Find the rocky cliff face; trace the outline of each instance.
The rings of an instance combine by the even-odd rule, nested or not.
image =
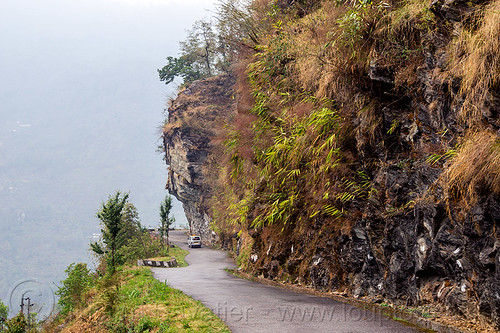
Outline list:
[[[234,102],[232,89],[233,79],[226,74],[206,80],[193,82],[187,89],[182,90],[171,104],[168,110],[168,121],[164,128],[163,139],[166,163],[169,167],[167,183],[166,187],[183,205],[190,229],[194,233],[202,236],[203,242],[213,242],[217,236],[210,229],[211,218],[208,214],[209,208],[206,203],[212,197],[212,187],[207,181],[206,173],[210,173],[210,157],[214,148],[212,140],[217,140],[224,123],[231,117],[234,109]]]
[[[355,133],[356,161],[370,174],[372,191],[367,200],[355,200],[350,209],[360,210],[358,214],[351,215],[348,228],[337,230],[327,219],[312,218],[305,232],[303,224],[298,224],[283,233],[280,226],[248,232],[252,239],[249,269],[254,273],[272,279],[304,284],[325,291],[339,290],[353,296],[417,307],[430,304],[466,318],[490,321],[500,328],[500,197],[499,193],[500,177],[494,176],[500,172],[499,105],[498,86],[492,88],[486,105],[475,104],[479,125],[474,130],[461,116],[467,99],[459,80],[450,80],[451,36],[436,30],[430,40],[422,36],[425,53],[412,74],[412,81],[398,86],[395,77],[401,68],[383,65],[373,56],[363,81],[371,91],[362,93],[378,104],[379,108],[375,113],[379,120],[374,135],[370,138],[370,114],[359,114],[350,120]],[[439,22],[458,25],[471,11],[470,4],[434,1],[431,9],[435,11]],[[446,162],[445,151],[457,143],[462,143],[458,155]],[[458,200],[469,191],[476,193],[474,200]],[[429,157],[440,151],[442,159],[435,163]],[[481,153],[496,157],[483,161]],[[460,175],[460,181],[453,183],[454,172]],[[462,140],[466,132],[472,137],[467,141]]]
[[[325,19],[328,8],[308,21],[290,24],[288,36],[284,27],[266,37],[267,46],[259,48],[258,60],[251,64],[249,91],[253,93],[247,104],[253,104],[251,126],[234,125],[240,145],[233,150],[234,164],[243,182],[220,198],[227,210],[228,229],[241,264],[249,272],[271,279],[310,286],[323,291],[339,291],[355,297],[413,307],[416,312],[425,312],[426,306],[439,307],[450,313],[500,326],[500,141],[499,137],[500,91],[500,62],[494,45],[500,45],[500,15],[500,2],[492,0],[484,12],[468,1],[435,1],[427,7],[416,0],[410,8],[398,7],[377,23],[392,21],[393,27],[384,31],[392,36],[362,36],[362,46],[371,45],[369,50],[355,50],[366,55],[359,64],[352,62],[344,73],[342,66],[330,67],[323,57],[331,57],[330,66],[343,49],[327,50],[332,33],[323,33],[317,22],[328,24],[346,19],[337,7],[329,9],[333,16]],[[221,123],[208,120],[218,116],[205,108],[198,116],[208,117],[201,127],[181,114],[214,103],[214,111],[235,110],[230,90],[232,82],[226,76],[194,84],[187,93],[182,92],[169,110],[170,120],[164,133],[167,162],[171,166],[168,188],[184,203],[191,225],[198,232],[209,237],[210,211],[207,201],[214,187],[203,172],[214,149],[214,134],[206,131],[212,126],[222,133]],[[292,155],[287,145],[308,141],[308,123],[295,120],[315,112],[315,107],[303,102],[309,90],[335,102],[343,121],[345,140],[337,145],[326,142],[344,153],[335,163],[323,164],[324,170],[345,162],[344,173],[320,173],[321,160],[307,160],[308,146],[303,147],[305,153]],[[369,184],[364,195],[340,203],[331,198],[337,193],[320,191],[331,183],[343,184],[349,173],[363,172]],[[266,185],[274,180],[264,175],[275,166],[275,175],[285,174],[289,185],[298,188],[294,193],[279,184]],[[310,206],[331,207],[336,204],[342,208],[342,217],[338,218],[323,212],[304,213]],[[321,51],[304,64],[308,52],[295,52],[294,43],[305,48],[318,42]],[[213,100],[213,89],[223,89],[225,97]],[[258,123],[266,123],[252,135],[248,129]],[[293,156],[296,160],[279,164],[282,156]],[[497,79],[490,79],[480,73],[485,72],[497,73]],[[269,212],[267,222],[254,222]],[[312,170],[314,184],[304,178]],[[455,68],[476,59],[460,71]],[[484,20],[474,21],[473,11],[477,17],[484,16]],[[293,93],[302,94],[296,104]],[[313,141],[320,147],[322,138]],[[285,169],[294,162],[294,170]]]

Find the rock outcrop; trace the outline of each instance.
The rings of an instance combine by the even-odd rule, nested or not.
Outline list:
[[[232,115],[234,108],[234,101],[232,88],[233,80],[229,75],[221,75],[205,80],[195,81],[187,88],[179,92],[177,97],[171,104],[168,110],[168,121],[164,128],[163,139],[165,154],[165,160],[169,168],[166,188],[173,195],[182,202],[191,232],[202,236],[203,242],[213,242],[216,236],[210,229],[211,218],[208,213],[207,201],[212,197],[212,188],[204,175],[210,172],[210,157],[214,148],[212,141],[217,139],[224,124]]]

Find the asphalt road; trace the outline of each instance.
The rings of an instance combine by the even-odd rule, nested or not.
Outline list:
[[[169,285],[200,301],[209,308],[227,324],[234,333],[297,332],[303,333],[314,332],[340,332],[351,333],[358,332],[362,333],[373,332],[418,332],[416,328],[409,327],[369,311],[338,302],[328,298],[318,297],[264,285],[259,283],[237,278],[225,271],[224,268],[236,268],[235,262],[224,252],[203,247],[191,249],[186,259],[190,266],[179,268],[151,268],[155,277],[162,282],[166,280]],[[187,249],[187,235],[182,231],[172,231],[169,238],[178,246]]]

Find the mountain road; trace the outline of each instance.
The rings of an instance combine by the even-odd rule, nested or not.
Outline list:
[[[236,333],[271,332],[322,332],[359,333],[376,332],[392,333],[420,332],[417,328],[407,326],[371,311],[345,304],[326,297],[320,297],[299,293],[289,290],[265,285],[235,277],[223,269],[227,268],[234,269],[236,265],[226,252],[203,247],[190,250],[190,254],[185,258],[190,266],[178,268],[152,268],[153,276],[162,282],[166,281],[169,285],[200,301],[209,308],[228,325],[231,330]],[[170,232],[171,241],[182,248],[188,249],[186,231],[175,230]]]

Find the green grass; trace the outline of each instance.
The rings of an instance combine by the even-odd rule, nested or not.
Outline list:
[[[97,277],[90,288],[83,295],[84,301],[77,307],[68,313],[56,316],[52,321],[46,323],[43,328],[45,332],[55,331],[60,324],[67,330],[73,332],[131,333],[144,332],[231,332],[224,322],[200,302],[195,300],[181,292],[155,279],[150,269],[146,267],[134,266],[120,266],[115,274]],[[181,264],[186,265],[184,258],[188,251],[175,247],[171,253]]]
[[[167,256],[156,257],[152,258],[148,258],[148,260],[169,261],[173,257],[175,257],[178,264],[178,267],[184,267],[188,266],[187,262],[185,260],[185,256],[190,252],[177,246],[176,246],[169,248],[169,255]]]
[[[113,316],[108,325],[110,331],[139,332],[149,331],[170,332],[231,332],[225,324],[200,302],[194,300],[178,290],[172,288],[154,279],[149,269],[140,267],[124,271],[122,285],[119,292],[119,302]]]
[[[101,277],[96,283],[86,294],[86,300],[83,305],[64,316],[57,316],[54,321],[44,324],[44,332],[53,332],[60,325],[64,326],[66,331],[75,332],[129,333],[142,332],[231,332],[225,323],[200,302],[193,299],[182,292],[162,283],[154,278],[149,268],[137,266],[133,267],[120,267],[113,276]]]

